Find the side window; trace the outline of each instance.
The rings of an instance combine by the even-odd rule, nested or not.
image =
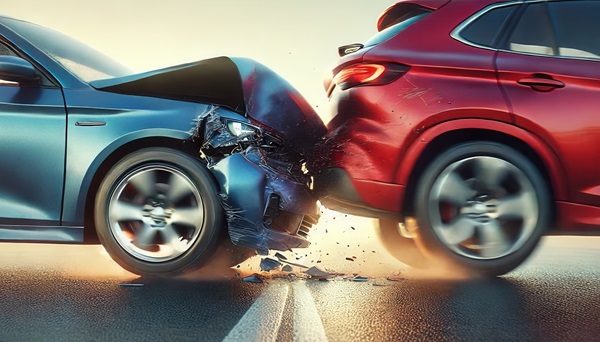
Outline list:
[[[598,36],[600,33],[600,2],[590,1],[564,1],[562,2],[551,2],[548,4],[551,17],[555,27],[556,37],[558,48],[558,55],[569,57],[600,58],[600,39]]]
[[[13,56],[20,57],[16,52],[7,45],[0,40],[0,56]],[[38,70],[37,74],[39,75],[39,85],[44,86],[50,87],[54,87],[57,85],[50,80],[47,76]],[[0,80],[0,85],[17,85],[19,83],[5,80]]]
[[[483,46],[490,47],[494,47],[497,39],[511,13],[517,6],[511,5],[513,6],[506,6],[493,9],[485,13],[476,19],[460,32],[460,36],[464,39],[470,42]]]
[[[0,56],[17,56],[10,48],[1,42],[0,43]]]
[[[506,48],[511,51],[536,54],[545,55],[555,55],[556,45],[551,22],[547,10],[546,3],[536,3],[528,6],[523,13],[513,31],[509,37]]]
[[[0,56],[16,56],[16,54],[10,48],[0,41]],[[19,84],[17,82],[9,81],[2,79],[0,79],[0,85],[7,85],[14,86]]]

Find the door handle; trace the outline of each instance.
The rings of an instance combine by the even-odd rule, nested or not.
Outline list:
[[[566,85],[562,81],[558,80],[548,77],[532,76],[534,77],[527,77],[519,79],[517,83],[521,85],[528,86],[538,91],[547,92],[558,88],[562,88]]]

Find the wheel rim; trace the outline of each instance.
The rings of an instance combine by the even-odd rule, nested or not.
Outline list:
[[[163,262],[175,259],[187,252],[194,244],[199,237],[202,230],[205,215],[203,202],[200,193],[192,181],[182,172],[171,166],[159,164],[153,164],[137,168],[126,175],[117,185],[109,198],[108,205],[108,220],[111,233],[124,251],[139,259],[150,262]]]
[[[508,255],[520,249],[534,233],[539,218],[538,199],[532,184],[528,177],[517,167],[505,160],[486,156],[477,156],[458,161],[445,168],[434,183],[428,199],[428,209],[429,220],[434,232],[442,243],[453,252],[465,257],[475,259],[494,259]]]

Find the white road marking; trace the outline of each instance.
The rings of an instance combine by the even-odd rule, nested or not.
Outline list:
[[[244,315],[237,324],[223,340],[227,342],[248,341],[276,341],[289,289],[288,283],[283,282],[273,282],[261,295]]]
[[[313,298],[309,289],[306,287],[305,282],[300,282],[296,281],[293,286],[294,306],[294,329],[293,340],[301,342],[308,341],[327,341],[325,330],[318,312]]]
[[[284,281],[273,281],[259,297],[225,338],[223,342],[252,341],[276,341],[278,334],[290,287],[289,283]],[[298,342],[311,341],[327,341],[325,330],[310,291],[306,286],[304,281],[295,281],[293,285],[293,318],[293,340]]]

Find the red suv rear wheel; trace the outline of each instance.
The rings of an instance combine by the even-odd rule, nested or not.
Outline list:
[[[483,275],[501,275],[513,269],[526,259],[535,247],[549,222],[550,200],[546,183],[536,167],[516,150],[498,143],[481,141],[467,143],[456,146],[439,155],[426,169],[417,186],[415,208],[418,230],[415,239],[425,254],[431,256],[436,263],[448,263],[461,269]]]

